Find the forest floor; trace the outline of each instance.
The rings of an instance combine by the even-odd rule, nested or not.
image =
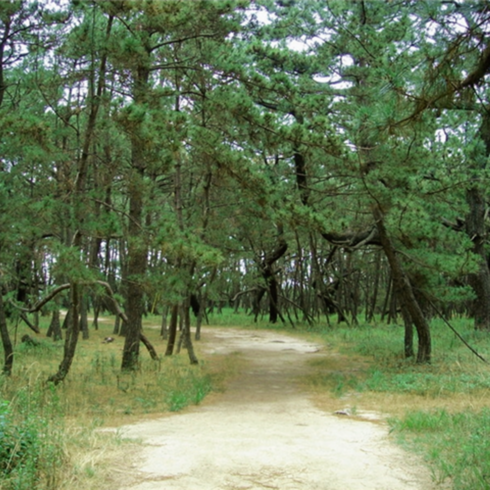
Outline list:
[[[325,346],[278,332],[246,330],[231,328],[210,328],[204,330],[201,350],[206,356],[238,353],[240,370],[222,393],[212,394],[200,405],[176,413],[117,428],[122,437],[138,439],[139,445],[133,446],[113,471],[113,487],[122,490],[229,490],[233,489],[330,490],[426,490],[434,488],[429,472],[413,454],[407,453],[390,439],[388,426],[377,413],[357,413],[345,416],[315,406],[313,395],[302,382],[312,369],[311,359],[332,355]]]

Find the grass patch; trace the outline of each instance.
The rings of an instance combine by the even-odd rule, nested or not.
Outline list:
[[[14,371],[11,377],[0,377],[0,489],[5,490],[97,489],[112,488],[110,472],[105,471],[109,460],[112,468],[122,450],[120,446],[134,443],[121,440],[115,433],[97,431],[100,427],[127,424],[146,416],[181,410],[188,406],[201,403],[209,393],[222,391],[225,381],[235,372],[233,356],[206,356],[201,347],[207,340],[194,344],[201,364],[191,367],[185,349],[181,354],[167,357],[161,355],[159,361],[152,361],[145,349],[141,351],[141,362],[138,370],[131,373],[122,373],[120,367],[124,338],[116,337],[114,343],[103,343],[104,338],[112,335],[113,318],[101,320],[99,331],[91,330],[89,340],[80,339],[72,368],[66,380],[56,387],[45,382],[57,369],[63,355],[63,341],[57,342],[38,335],[39,345],[34,346],[18,343],[15,347]],[[159,353],[163,354],[166,344],[159,336],[160,317],[149,317],[144,320],[145,333]],[[20,328],[12,336],[17,339],[27,332]],[[47,321],[40,326],[43,333],[47,328]]]
[[[332,410],[349,406],[357,411],[377,411],[388,418],[392,433],[407,447],[421,455],[430,465],[436,481],[448,483],[454,490],[490,490],[490,367],[478,360],[442,322],[436,320],[432,321],[433,361],[430,365],[418,365],[412,360],[403,358],[403,327],[389,325],[362,325],[355,327],[340,326],[316,330],[333,352],[332,356],[312,361],[314,372],[306,381],[315,393],[315,399],[320,406]],[[452,322],[464,338],[485,358],[490,359],[490,338],[487,332],[475,332],[469,321],[463,319]]]
[[[490,488],[490,409],[486,408],[478,411],[452,413],[444,409],[428,411],[415,411],[407,413],[404,417],[390,420],[391,426],[401,441],[424,456],[432,466],[438,482],[451,481],[453,490],[482,490]]]

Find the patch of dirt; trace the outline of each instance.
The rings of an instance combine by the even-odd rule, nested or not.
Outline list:
[[[434,488],[428,470],[411,454],[406,453],[389,439],[387,426],[379,420],[369,421],[373,414],[365,418],[324,412],[317,408],[297,381],[312,369],[307,362],[313,356],[329,356],[328,352],[320,345],[276,332],[212,328],[203,331],[203,348],[208,355],[240,352],[244,367],[229,385],[224,393],[210,397],[210,401],[181,413],[119,428],[123,436],[139,440],[143,444],[140,453],[128,455],[124,473],[119,473],[115,487],[121,490],[229,490],[233,489],[328,490],[426,490]]]

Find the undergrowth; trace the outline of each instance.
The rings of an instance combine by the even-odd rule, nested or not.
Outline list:
[[[15,348],[14,368],[11,377],[0,377],[0,490],[42,490],[106,488],[102,477],[104,454],[88,458],[83,455],[97,454],[99,445],[116,450],[122,441],[117,435],[96,430],[103,426],[120,425],[131,422],[146,415],[181,410],[190,405],[199,404],[210,391],[221,390],[223,381],[230,372],[227,358],[222,356],[211,362],[202,361],[196,366],[190,366],[185,349],[181,354],[166,357],[161,355],[158,361],[151,360],[147,352],[142,350],[139,370],[132,372],[120,372],[123,337],[116,337],[113,343],[104,343],[102,339],[112,335],[112,320],[100,324],[100,330],[90,332],[90,340],[80,339],[72,368],[64,382],[56,386],[47,382],[48,377],[56,371],[63,354],[63,341],[56,342],[38,335],[36,346],[18,342]],[[150,317],[145,320],[145,333],[160,354],[164,351],[165,343],[159,336],[159,318]],[[13,331],[13,338],[20,338],[24,331]],[[41,330],[46,331],[47,325],[41,324]]]

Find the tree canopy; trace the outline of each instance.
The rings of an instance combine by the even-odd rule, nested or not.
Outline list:
[[[484,1],[437,1],[189,0],[85,0],[45,3],[28,0],[0,1],[0,265],[2,285],[0,320],[8,373],[12,369],[13,354],[4,315],[50,307],[41,300],[67,283],[70,294],[60,300],[71,310],[63,360],[52,380],[59,383],[68,373],[80,332],[89,333],[81,318],[89,303],[94,309],[107,308],[123,317],[120,333],[125,336],[122,369],[134,369],[138,364],[142,314],[171,311],[168,355],[173,352],[178,311],[184,317],[183,338],[194,363],[188,313],[213,305],[246,306],[256,318],[265,307],[271,322],[328,321],[334,312],[340,321],[402,316],[405,326],[405,354],[413,356],[412,327],[418,334],[417,362],[429,362],[431,357],[430,318],[435,314],[465,314],[473,318],[477,329],[490,330],[490,279],[488,241],[488,160],[490,153],[489,48],[490,10]]]

